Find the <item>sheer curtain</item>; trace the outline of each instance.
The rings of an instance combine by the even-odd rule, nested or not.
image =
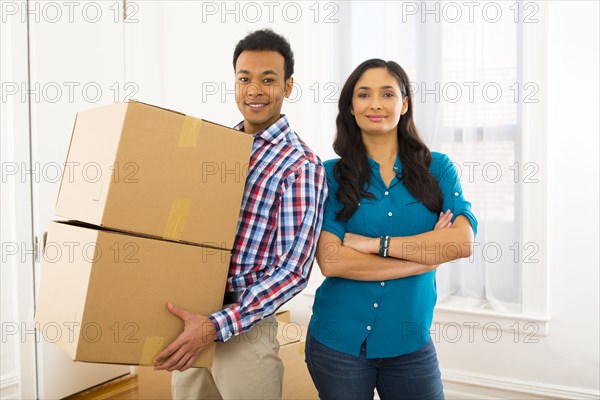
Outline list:
[[[418,129],[431,150],[446,153],[454,162],[460,175],[465,197],[472,203],[479,225],[473,257],[447,264],[438,269],[438,302],[471,308],[491,309],[503,312],[519,312],[521,301],[521,262],[524,257],[535,257],[535,250],[520,243],[519,186],[524,179],[535,179],[536,166],[524,163],[519,158],[520,117],[519,102],[527,95],[531,98],[536,88],[520,84],[520,60],[518,56],[520,35],[519,26],[516,22],[516,3],[491,2],[477,3],[480,7],[469,10],[454,2],[351,2],[352,26],[351,69],[366,58],[375,57],[394,60],[404,67],[413,82],[414,109]],[[385,23],[375,18],[364,18],[378,12]]]

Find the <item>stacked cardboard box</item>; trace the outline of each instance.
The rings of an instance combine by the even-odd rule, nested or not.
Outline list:
[[[56,214],[68,220],[51,222],[45,248],[36,318],[36,325],[46,339],[57,343],[74,361],[150,365],[154,356],[180,334],[184,323],[166,309],[167,302],[206,315],[221,309],[228,268],[253,140],[250,136],[222,126],[172,111],[137,102],[115,104],[78,113],[73,132],[56,207]],[[195,361],[194,366],[210,366],[215,349],[211,346]]]
[[[277,337],[281,346],[278,354],[284,363],[284,375],[282,393],[282,399],[287,400],[304,399],[318,399],[318,394],[310,376],[304,360],[305,341],[307,328],[291,321],[289,311],[277,312],[278,328],[278,333]],[[161,399],[171,399],[171,373],[166,371],[156,371],[151,367],[140,367],[138,371],[138,380],[139,396],[140,400]]]
[[[282,399],[291,400],[310,400],[320,398],[308,371],[305,361],[305,350],[307,327],[301,326],[292,322],[278,324],[282,332],[280,336],[284,336],[289,341],[280,347],[279,356],[282,360],[285,367],[282,392]]]

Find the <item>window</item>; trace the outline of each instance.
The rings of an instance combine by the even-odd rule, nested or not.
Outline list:
[[[351,2],[351,13],[360,22],[352,25],[351,65],[348,70],[367,58],[376,57],[395,60],[404,67],[413,82],[416,124],[430,149],[448,154],[458,168],[466,198],[471,202],[480,224],[473,257],[441,267],[438,271],[438,311],[473,313],[490,316],[546,321],[546,282],[544,241],[545,201],[544,165],[545,145],[543,125],[545,108],[542,96],[545,29],[544,6],[531,2],[479,2],[463,3],[442,1],[438,2],[367,2]],[[375,13],[386,17],[372,18],[364,17]]]

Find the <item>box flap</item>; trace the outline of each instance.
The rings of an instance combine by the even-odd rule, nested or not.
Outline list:
[[[56,215],[67,218],[84,221],[96,224],[101,224],[105,204],[115,168],[116,150],[119,146],[121,133],[128,105],[124,103],[118,103],[77,113],[76,122],[72,136],[67,160],[55,211]]]
[[[67,169],[67,163],[69,158],[69,154],[71,149],[72,142],[76,127],[77,123],[77,116],[76,114],[75,120],[72,131],[70,140],[69,141],[69,146],[67,151],[67,155],[65,159],[65,163],[63,165],[63,169],[57,198],[55,202],[55,209],[57,208],[58,202],[63,184],[64,180],[69,180],[70,178],[68,175],[66,179],[65,178],[65,174],[70,173],[70,169],[68,172]]]
[[[84,313],[84,308],[92,269],[93,245],[96,241],[97,232],[60,223],[50,222],[48,230],[48,234],[41,269],[41,278],[35,318],[36,326],[47,341],[54,342],[74,360],[76,355]]]

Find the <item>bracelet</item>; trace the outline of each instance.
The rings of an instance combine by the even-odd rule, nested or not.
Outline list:
[[[388,257],[390,241],[390,236],[382,236],[380,237],[379,256],[384,257]]]

